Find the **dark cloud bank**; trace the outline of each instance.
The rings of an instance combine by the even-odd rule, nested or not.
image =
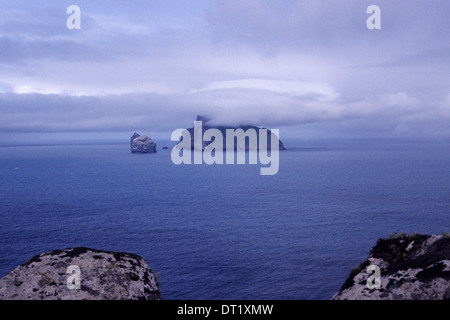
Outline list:
[[[449,1],[375,1],[382,9],[382,30],[370,31],[365,27],[366,9],[374,1],[278,1],[248,0],[200,2],[180,6],[174,1],[148,3],[138,2],[125,8],[117,1],[106,7],[107,2],[79,2],[83,10],[82,30],[75,34],[64,27],[66,15],[64,2],[40,1],[29,7],[22,1],[1,4],[0,41],[0,135],[10,136],[16,133],[60,133],[153,131],[168,135],[178,127],[190,127],[197,114],[203,114],[229,124],[245,123],[281,129],[282,134],[303,137],[386,137],[450,139],[450,46]]]

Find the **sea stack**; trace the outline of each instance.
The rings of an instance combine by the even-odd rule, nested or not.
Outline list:
[[[151,138],[145,135],[139,135],[138,133],[134,133],[130,140],[131,152],[132,153],[155,153],[158,151],[156,150],[157,144]]]

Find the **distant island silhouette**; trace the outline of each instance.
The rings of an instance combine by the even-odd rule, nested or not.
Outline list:
[[[268,129],[264,128],[260,128],[256,126],[250,125],[227,126],[223,125],[212,125],[209,123],[213,120],[202,115],[198,115],[196,121],[201,121],[203,124],[202,131],[203,135],[207,130],[212,129],[216,129],[220,131],[225,139],[226,135],[226,130],[230,129],[234,130],[241,129],[245,132],[250,129],[255,130],[258,134],[258,140],[259,138],[259,131],[263,129],[267,129],[267,135],[268,139],[267,144],[267,149],[270,150],[271,148],[271,136],[275,134]],[[192,144],[192,150],[194,150],[194,127],[187,129],[191,136]],[[281,140],[279,140],[279,150],[282,151],[286,150],[285,146]],[[208,145],[212,143],[212,141],[203,141],[203,144],[202,148],[205,149]],[[245,141],[245,150],[247,151],[251,150],[249,143],[249,141]],[[224,151],[226,151],[226,143],[224,139],[223,144]],[[234,145],[236,152],[237,146],[236,141]]]

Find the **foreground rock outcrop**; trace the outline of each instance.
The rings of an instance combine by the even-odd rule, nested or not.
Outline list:
[[[130,140],[131,152],[134,153],[157,153],[156,149],[157,145],[154,140],[153,140],[149,137],[145,135],[139,135],[138,133],[134,133]]]
[[[371,251],[369,258],[359,266],[352,270],[350,275],[341,289],[332,299],[339,300],[450,300],[450,238],[449,234],[439,235],[402,235],[392,235],[389,239],[379,239],[376,245]],[[371,275],[366,271],[370,265],[378,266],[380,270],[380,289],[368,289],[367,280]]]
[[[148,265],[143,258],[137,255],[123,252],[112,252],[83,248],[71,248],[63,250],[56,250],[42,253],[32,258],[27,262],[19,266],[0,279],[0,300],[159,300],[159,291],[155,278]]]

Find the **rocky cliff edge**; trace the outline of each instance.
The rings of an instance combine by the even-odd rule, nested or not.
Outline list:
[[[0,300],[159,300],[159,292],[155,277],[145,260],[138,255],[121,252],[112,252],[83,248],[71,248],[67,249],[45,252],[35,256],[25,263],[17,267],[0,279]]]
[[[450,235],[426,235],[416,234],[412,235],[394,234],[388,239],[379,239],[376,245],[371,251],[369,258],[359,266],[353,269],[341,289],[332,299],[337,300],[450,300]],[[374,288],[375,280],[374,273],[368,272],[368,266],[375,266],[379,268],[379,289]]]

